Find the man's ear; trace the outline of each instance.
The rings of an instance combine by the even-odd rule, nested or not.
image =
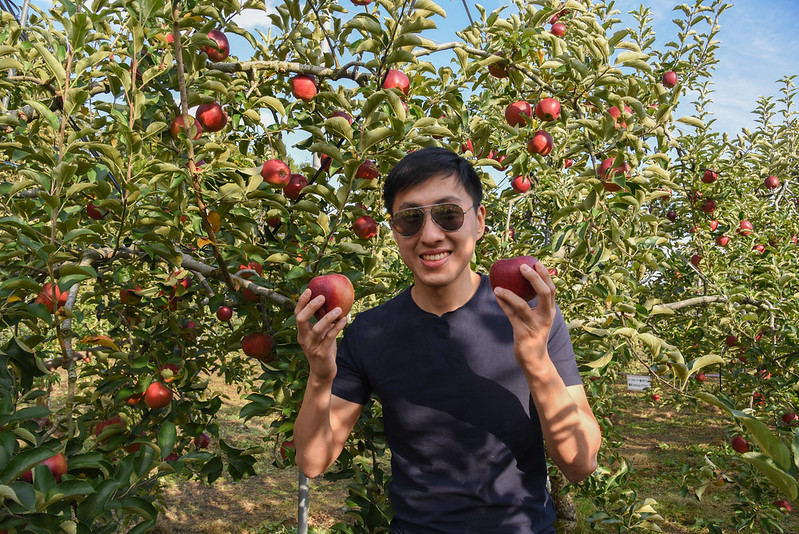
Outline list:
[[[486,210],[485,206],[481,204],[476,211],[477,215],[478,227],[478,239],[482,238],[484,234],[485,228],[485,222]]]

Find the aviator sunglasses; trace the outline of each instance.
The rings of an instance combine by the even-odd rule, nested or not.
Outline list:
[[[441,203],[403,209],[398,211],[391,216],[391,224],[398,234],[404,237],[410,237],[418,233],[423,228],[426,218],[424,213],[429,211],[434,223],[444,231],[451,232],[459,230],[464,222],[464,217],[475,205],[464,211],[458,204],[450,203]]]

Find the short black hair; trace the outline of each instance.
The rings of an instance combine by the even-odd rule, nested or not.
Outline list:
[[[392,214],[393,204],[396,194],[409,188],[423,183],[437,175],[448,176],[455,175],[456,179],[472,198],[475,207],[482,203],[483,193],[480,179],[473,167],[468,161],[451,150],[440,147],[427,147],[409,153],[398,162],[390,172],[383,185],[383,198],[387,211]]]

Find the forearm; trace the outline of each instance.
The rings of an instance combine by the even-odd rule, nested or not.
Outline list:
[[[300,410],[294,425],[294,438],[296,450],[296,462],[298,466],[305,475],[311,478],[318,476],[334,462],[340,451],[336,444],[330,416],[332,399],[332,382],[317,380],[311,375],[308,381]]]
[[[587,404],[581,406],[570,393],[548,356],[545,364],[540,366],[533,372],[525,372],[527,380],[538,415],[549,455],[571,482],[579,482],[592,474],[597,466],[597,454],[601,441],[600,429]]]

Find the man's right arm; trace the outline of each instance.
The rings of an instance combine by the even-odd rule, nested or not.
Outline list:
[[[324,297],[319,296],[311,300],[309,289],[299,297],[295,312],[297,323],[298,341],[309,363],[310,371],[302,404],[294,428],[297,465],[305,475],[311,478],[318,476],[336,460],[360,414],[362,405],[345,400],[332,394],[332,384],[337,372],[336,361],[336,338],[346,324],[346,317],[340,317],[342,309],[334,308],[321,319],[312,324],[311,319],[324,302]]]

